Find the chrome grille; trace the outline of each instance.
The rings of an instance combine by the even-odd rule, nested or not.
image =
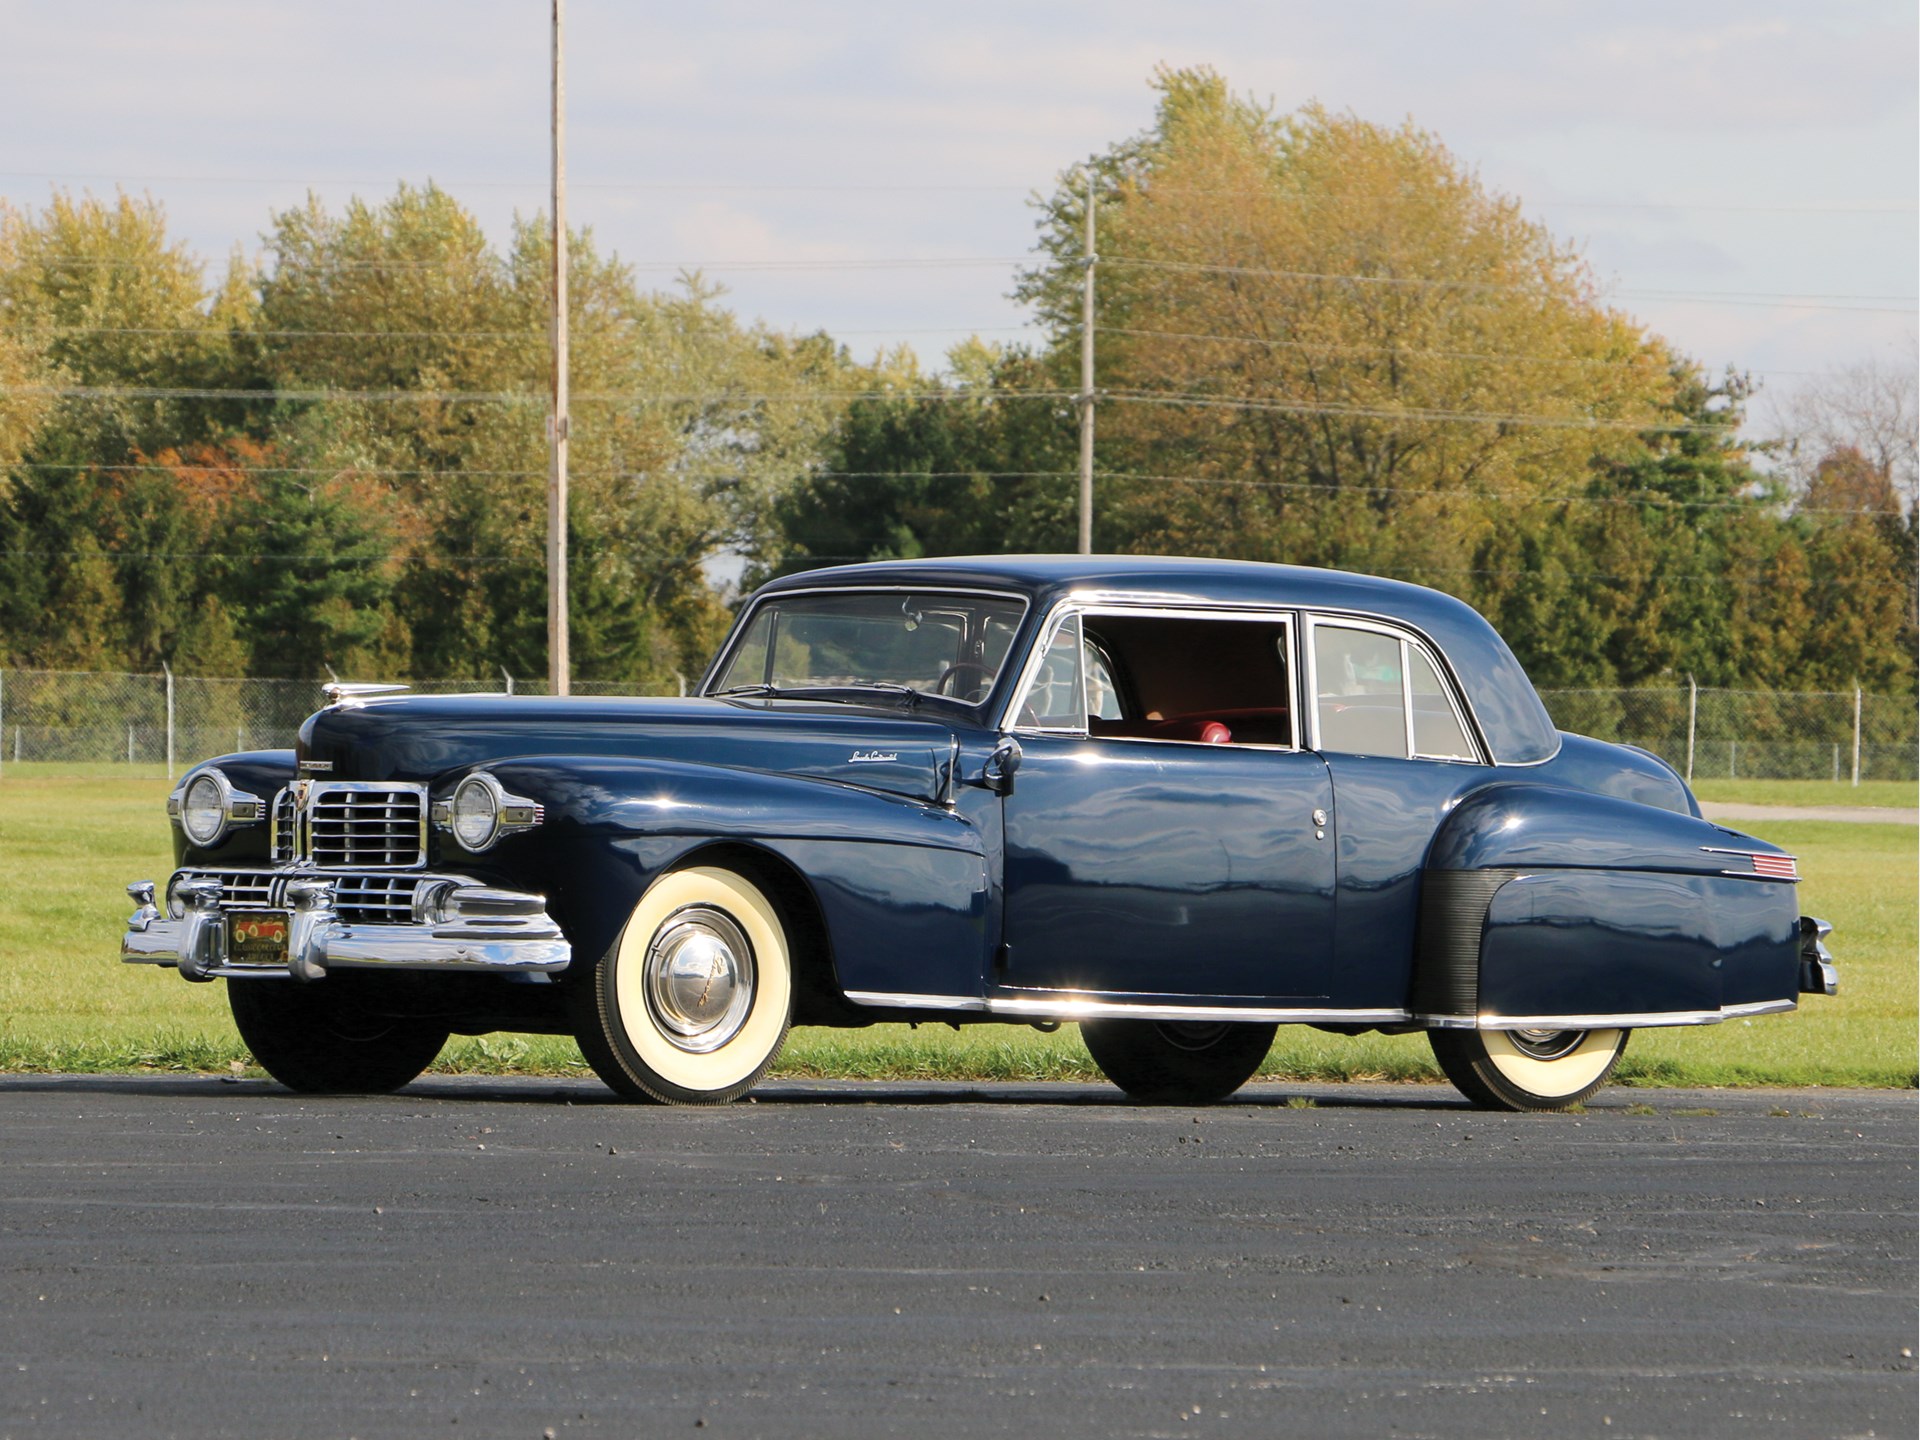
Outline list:
[[[220,882],[223,906],[230,909],[274,909],[274,873],[265,871],[220,871],[203,873],[210,874]]]
[[[427,807],[424,787],[395,783],[339,782],[313,785],[306,813],[307,855],[321,868],[404,868],[425,864]]]
[[[412,922],[412,899],[417,881],[413,875],[345,875],[337,880],[335,908],[343,921],[364,924],[403,924]]]
[[[283,787],[274,797],[271,808],[270,839],[271,858],[277,863],[287,863],[296,856],[296,805],[292,787]]]

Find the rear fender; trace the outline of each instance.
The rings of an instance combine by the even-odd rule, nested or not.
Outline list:
[[[1793,883],[1753,877],[1749,854],[1778,854],[1776,847],[1693,817],[1616,798],[1534,784],[1502,784],[1469,797],[1450,814],[1435,841],[1423,880],[1421,920],[1410,1009],[1432,1025],[1497,1027],[1541,1020],[1642,1025],[1705,1023],[1736,1013],[1793,1008],[1798,990],[1798,911]]]

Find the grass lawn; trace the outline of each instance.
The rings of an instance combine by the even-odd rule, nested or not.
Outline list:
[[[1858,786],[1821,780],[1700,780],[1693,787],[1699,799],[1709,802],[1800,807],[1817,806],[1857,806],[1913,809],[1920,805],[1920,785],[1910,782],[1880,780],[1864,781]]]
[[[227,1015],[223,984],[189,985],[168,969],[121,965],[116,948],[130,906],[121,889],[132,878],[164,879],[171,867],[162,777],[117,767],[7,766],[0,783],[0,1041],[0,1070],[224,1069],[249,1062]],[[1641,1031],[1632,1038],[1619,1077],[1626,1083],[1656,1085],[1820,1084],[1912,1087],[1916,1082],[1916,936],[1920,929],[1916,884],[1920,829],[1908,825],[1742,822],[1744,827],[1797,853],[1802,864],[1801,908],[1835,923],[1832,947],[1843,975],[1840,997],[1810,997],[1800,1012],[1711,1027]],[[1024,1028],[883,1025],[855,1032],[799,1031],[790,1040],[777,1074],[914,1078],[1097,1078],[1073,1026],[1048,1035]],[[1320,1081],[1372,1078],[1438,1080],[1423,1037],[1341,1037],[1285,1026],[1263,1072],[1273,1078]],[[498,1035],[450,1044],[438,1068],[456,1071],[585,1072],[575,1046],[562,1039]],[[1731,798],[1767,804],[1756,791],[1773,782],[1740,782]],[[1888,785],[1886,804],[1913,804],[1912,788]],[[1773,803],[1806,804],[1797,790]]]

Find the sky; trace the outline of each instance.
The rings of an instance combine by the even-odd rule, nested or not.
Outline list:
[[[1160,0],[942,5],[567,0],[569,218],[659,286],[690,267],[725,285],[737,312],[784,329],[828,331],[862,357],[904,342],[933,367],[963,337],[1032,338],[1008,290],[1036,235],[1030,197],[1080,160],[1151,124],[1155,65],[1212,65],[1238,90],[1289,110],[1311,100],[1389,125],[1409,117],[1587,257],[1607,297],[1705,365],[1749,370],[1776,397],[1826,370],[1868,360],[1906,364],[1914,354],[1920,116],[1920,27],[1912,0],[1748,0],[1739,6],[1498,0]],[[549,204],[549,3],[545,0],[171,0],[0,0],[0,196],[17,206],[43,205],[53,189],[147,192],[165,204],[173,233],[215,261],[237,245],[256,253],[270,214],[315,192],[333,204],[433,178],[467,204],[495,236]]]

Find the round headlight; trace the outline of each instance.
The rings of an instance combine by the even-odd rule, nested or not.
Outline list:
[[[466,777],[455,790],[451,810],[451,827],[458,844],[471,852],[482,852],[497,839],[500,817],[500,805],[497,791],[487,778],[477,775]]]
[[[182,799],[180,816],[182,827],[188,838],[198,845],[209,845],[221,835],[226,823],[225,789],[216,773],[206,772],[195,777],[187,786]]]

